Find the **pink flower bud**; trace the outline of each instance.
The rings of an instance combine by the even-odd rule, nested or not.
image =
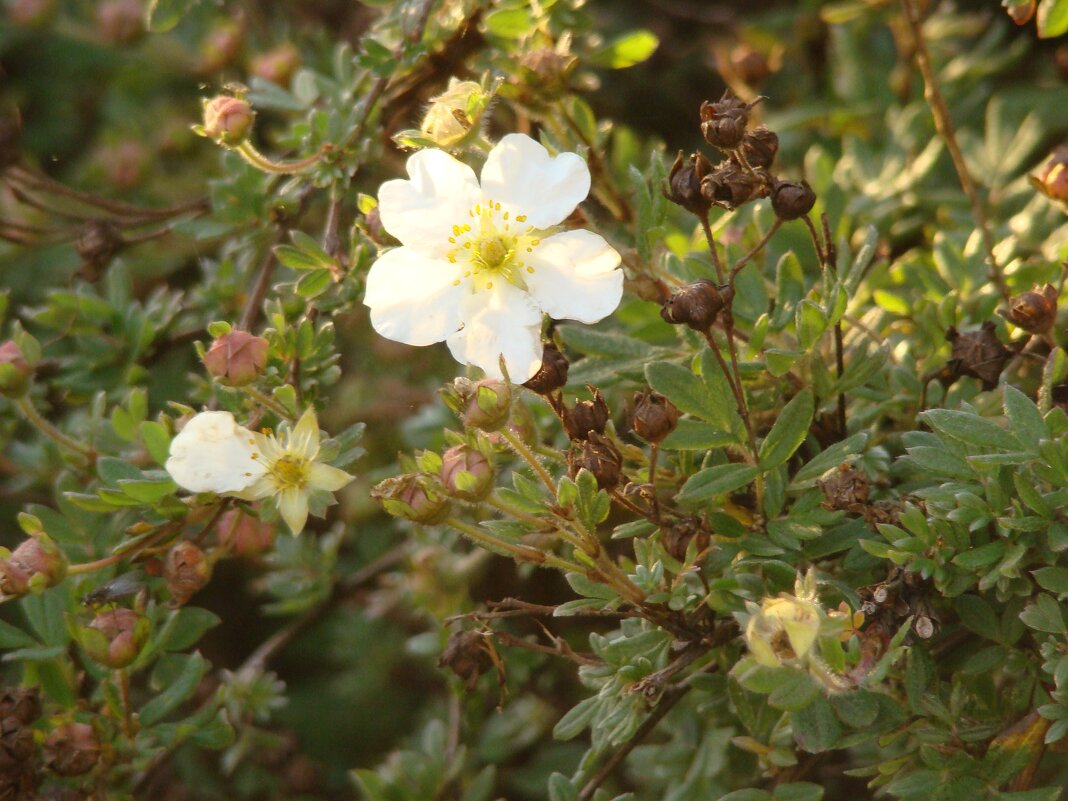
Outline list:
[[[212,565],[204,551],[193,543],[185,540],[174,545],[166,555],[164,570],[167,586],[173,597],[174,606],[182,606],[198,591],[209,582],[212,572]]]
[[[246,139],[251,130],[255,114],[247,102],[239,98],[222,95],[205,102],[203,112],[203,131],[205,135],[223,144],[236,144]]]
[[[87,654],[95,661],[112,668],[121,668],[133,663],[146,643],[149,633],[149,621],[143,615],[124,607],[98,613],[86,630],[80,632],[80,641]]]
[[[382,503],[384,509],[391,515],[427,525],[438,523],[447,516],[449,509],[449,500],[427,478],[413,473],[385,479],[371,490],[371,496]]]
[[[42,532],[26,540],[6,559],[0,559],[0,596],[18,596],[55,586],[65,577],[67,569],[67,560],[56,544]]]
[[[139,0],[106,0],[97,7],[96,20],[99,32],[102,38],[112,44],[123,45],[132,43],[145,33],[144,22],[144,11]]]
[[[0,394],[10,398],[17,398],[23,396],[29,388],[31,378],[33,374],[33,369],[27,361],[20,347],[13,340],[9,340],[0,345]]]
[[[443,487],[448,494],[464,500],[477,501],[486,497],[495,485],[495,473],[493,465],[488,457],[477,449],[466,445],[457,445],[446,450],[442,457],[442,466],[440,475]]]
[[[270,550],[274,544],[277,528],[275,524],[264,522],[253,516],[236,509],[228,512],[220,519],[217,530],[220,545],[236,556],[247,557],[254,557]]]
[[[467,395],[462,416],[465,426],[476,428],[485,431],[495,431],[506,423],[509,417],[511,401],[511,388],[507,382],[491,379],[484,379],[474,384]]]
[[[300,53],[292,43],[286,42],[266,53],[258,55],[252,59],[250,70],[252,74],[283,87],[287,87],[301,63]]]
[[[213,377],[219,378],[234,386],[242,386],[254,382],[265,368],[267,361],[268,343],[265,339],[240,330],[235,330],[217,338],[203,359],[206,368]]]

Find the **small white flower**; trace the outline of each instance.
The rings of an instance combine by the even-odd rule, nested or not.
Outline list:
[[[579,155],[565,152],[552,158],[543,146],[523,134],[505,136],[489,153],[479,181],[470,168],[441,150],[418,151],[407,160],[408,180],[388,180],[379,191],[379,209],[383,226],[403,244],[380,257],[369,270],[365,300],[375,330],[389,339],[420,346],[445,340],[456,360],[481,367],[489,377],[500,378],[499,357],[503,356],[512,381],[525,382],[540,368],[542,352],[540,335],[542,314],[593,324],[611,313],[619,304],[624,286],[619,254],[600,236],[585,230],[557,231],[557,227],[590,192],[590,173]]]
[[[279,512],[293,533],[298,534],[303,530],[309,511],[308,498],[316,490],[334,492],[353,480],[353,476],[339,469],[317,461],[320,441],[318,423],[314,410],[309,408],[291,430],[279,436],[257,433],[237,424],[229,412],[203,412],[194,416],[173,440],[165,467],[177,484],[190,492],[213,492],[233,495],[246,500],[258,500],[273,496]]]
[[[172,441],[165,468],[178,485],[191,492],[208,492],[225,493],[241,491],[255,482],[264,471],[263,465],[255,459],[256,447],[254,433],[237,423],[230,412],[210,411],[200,413],[191,418]]]

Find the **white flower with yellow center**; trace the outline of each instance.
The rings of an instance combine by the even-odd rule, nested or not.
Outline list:
[[[489,153],[479,182],[471,168],[442,151],[430,149],[417,152],[407,160],[408,180],[391,180],[382,185],[379,195],[380,222],[403,245],[380,256],[368,273],[365,301],[375,330],[389,339],[420,347],[444,340],[457,361],[481,367],[489,377],[502,378],[499,362],[502,355],[512,381],[525,382],[540,368],[542,354],[541,331],[542,315],[594,324],[612,312],[620,302],[624,283],[619,254],[600,236],[585,230],[557,230],[590,190],[590,173],[583,159],[573,152],[551,156],[545,148],[526,135],[514,134],[504,137]]]
[[[257,500],[273,497],[280,514],[295,536],[303,530],[309,513],[309,496],[316,491],[335,492],[353,480],[353,475],[318,461],[320,438],[317,418],[313,409],[308,409],[292,429],[278,436],[254,432],[238,424],[229,412],[203,412],[193,417],[171,443],[170,454],[165,467],[178,485],[192,492],[213,492],[232,495],[247,500]]]

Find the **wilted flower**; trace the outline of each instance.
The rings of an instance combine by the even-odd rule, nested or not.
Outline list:
[[[770,168],[778,152],[779,142],[778,135],[764,126],[760,126],[746,134],[743,140],[741,149],[747,163],[753,168]]]
[[[772,206],[778,218],[784,221],[790,221],[805,216],[813,207],[816,200],[816,195],[807,182],[780,181],[776,183],[772,192]]]
[[[460,143],[473,129],[477,128],[480,118],[487,106],[491,95],[480,84],[470,81],[459,81],[452,77],[445,92],[431,99],[429,107],[420,127],[421,134],[441,148],[450,148]]]
[[[609,490],[615,488],[622,480],[622,455],[611,441],[598,433],[591,431],[588,439],[581,442],[579,449],[568,454],[569,477],[575,478],[581,469],[586,469],[596,478],[599,488]]]
[[[591,433],[602,434],[610,417],[610,411],[602,394],[597,388],[588,387],[593,396],[591,400],[576,402],[574,406],[569,408],[565,406],[562,411],[562,422],[566,433],[571,440],[587,440]]]
[[[269,550],[275,544],[276,524],[262,521],[240,509],[232,509],[220,518],[217,528],[220,545],[237,556],[249,557],[256,556]]]
[[[541,365],[537,372],[528,380],[524,382],[523,386],[539,394],[548,395],[552,393],[566,385],[570,365],[566,357],[553,342],[548,342],[544,345]]]
[[[701,130],[707,142],[719,148],[727,150],[738,147],[741,143],[748,125],[748,114],[752,105],[746,103],[735,96],[728,90],[717,103],[703,102],[700,108]]]
[[[731,160],[718,165],[701,180],[701,192],[710,203],[730,209],[734,209],[750,201],[765,197],[768,193],[768,180],[766,174],[758,174],[742,167]]]
[[[213,565],[205,552],[197,545],[189,541],[181,541],[173,546],[168,552],[164,561],[164,574],[168,589],[176,606],[182,606],[210,581]]]
[[[680,287],[665,301],[661,311],[661,318],[672,324],[684,324],[697,331],[707,332],[716,320],[720,312],[731,303],[735,291],[729,286],[719,287],[708,279],[700,279],[693,283]]]
[[[746,642],[753,657],[761,664],[774,667],[784,663],[804,660],[818,638],[822,617],[821,609],[812,601],[783,594],[777,598],[765,598],[759,611],[750,617],[745,633]]]
[[[374,263],[368,275],[365,304],[371,308],[371,323],[382,336],[416,346],[445,340],[456,360],[483,368],[490,377],[503,377],[499,363],[502,355],[512,381],[525,382],[539,370],[542,355],[541,332],[542,314],[593,324],[613,311],[621,299],[623,283],[619,254],[599,236],[586,230],[558,231],[557,227],[589,193],[590,177],[586,163],[575,153],[549,154],[544,147],[526,135],[516,134],[505,136],[487,157],[480,184],[472,169],[445,153],[434,149],[421,150],[408,159],[409,180],[387,181],[380,190],[379,203],[382,225],[404,245],[387,252]]]
[[[687,159],[680,149],[677,155],[662,191],[667,199],[700,217],[706,216],[712,205],[702,192],[702,180],[714,169],[706,157],[699,153],[694,153]]]

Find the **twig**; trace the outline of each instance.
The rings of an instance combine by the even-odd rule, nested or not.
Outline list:
[[[282,227],[271,244],[267,249],[258,269],[252,290],[247,297],[240,320],[237,327],[248,332],[258,316],[263,302],[269,289],[274,268],[276,264],[275,246],[283,240],[285,227]]]
[[[766,245],[781,226],[782,222],[778,217],[775,222],[758,244],[737,262],[732,268],[729,274],[729,284],[733,285],[737,275]]]
[[[937,131],[946,144],[963,190],[969,200],[974,223],[980,231],[989,262],[989,277],[997,286],[1003,298],[1008,302],[1012,297],[994,253],[995,244],[986,213],[973,178],[970,173],[955,134],[951,116],[941,91],[922,29],[922,20],[914,0],[901,0],[905,18],[909,26],[914,41],[916,62],[924,81],[926,101],[931,109]]]

